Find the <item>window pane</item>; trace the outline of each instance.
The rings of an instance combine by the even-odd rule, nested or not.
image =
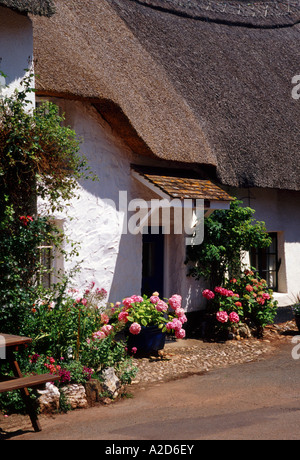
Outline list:
[[[266,279],[268,286],[271,289],[276,289],[277,281],[277,275],[276,271],[270,271],[272,272],[268,272],[265,279]]]
[[[268,249],[268,252],[271,253],[276,254],[277,250],[277,237],[276,233],[274,236],[274,234],[270,234],[270,235],[272,238],[272,243]]]
[[[277,261],[276,255],[270,255],[268,256],[268,260],[267,269],[269,270],[276,271]]]
[[[52,247],[47,246],[49,247],[41,247],[40,250],[40,261],[41,267],[40,278],[40,282],[44,288],[49,288],[51,284],[51,273],[50,273],[52,266],[51,268],[52,254]]]
[[[270,247],[261,249],[255,248],[252,249],[250,256],[251,265],[257,270],[260,277],[266,280],[269,287],[274,290],[278,289],[277,283],[278,277],[278,265],[277,242],[277,233],[272,233],[268,235],[272,238],[272,243]]]

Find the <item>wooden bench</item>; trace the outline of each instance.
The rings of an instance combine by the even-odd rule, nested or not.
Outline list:
[[[39,375],[35,375],[23,377],[13,378],[1,381],[0,382],[0,393],[27,388],[38,387],[52,381],[59,380],[60,377],[58,375],[48,374],[43,374]]]
[[[61,379],[58,375],[49,374],[33,375],[23,377],[18,363],[14,355],[14,351],[17,351],[19,346],[31,343],[32,339],[27,337],[21,337],[14,335],[0,334],[1,339],[0,342],[0,351],[5,350],[5,356],[4,361],[9,363],[14,376],[15,377],[6,377],[3,379],[0,378],[0,393],[17,390],[20,390],[24,402],[32,423],[32,425],[35,431],[41,431],[41,427],[34,409],[32,406],[28,389],[34,387],[38,387],[48,382],[52,382]],[[2,359],[4,358],[0,355]],[[0,363],[1,365],[1,358]]]

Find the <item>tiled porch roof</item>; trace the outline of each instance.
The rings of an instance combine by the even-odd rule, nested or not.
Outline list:
[[[209,180],[204,180],[199,178],[191,172],[181,170],[175,171],[164,170],[162,169],[159,171],[151,168],[131,166],[133,170],[155,187],[172,198],[189,199],[202,199],[210,201],[232,201],[233,199],[229,194]]]

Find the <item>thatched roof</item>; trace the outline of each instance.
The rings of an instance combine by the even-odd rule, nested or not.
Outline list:
[[[35,44],[35,55],[38,59],[37,72],[42,78],[36,82],[40,93],[89,98],[112,126],[116,128],[136,151],[163,159],[192,164],[216,166],[216,177],[224,184],[235,186],[256,186],[300,190],[300,136],[299,132],[300,102],[292,98],[292,76],[299,74],[300,50],[300,6],[297,0],[258,1],[174,0],[104,0],[97,2],[82,0],[56,0],[57,14],[46,23],[42,17],[34,20]]]
[[[37,15],[46,16],[50,16],[54,14],[55,10],[52,0],[0,0],[0,6],[4,6],[13,9],[22,13],[29,13]]]

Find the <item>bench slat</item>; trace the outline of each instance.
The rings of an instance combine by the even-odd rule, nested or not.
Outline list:
[[[39,386],[48,382],[52,382],[61,378],[57,375],[47,374],[41,374],[43,375],[26,376],[28,377],[17,378],[5,381],[0,382],[0,393],[8,391],[17,390],[23,388]]]

